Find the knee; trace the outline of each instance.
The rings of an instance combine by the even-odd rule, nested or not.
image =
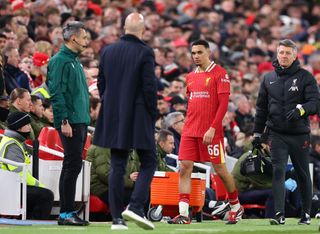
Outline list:
[[[231,174],[228,173],[230,172],[228,172],[226,167],[225,164],[215,164],[214,166],[213,164],[214,170],[219,177],[223,179]]]
[[[180,169],[178,170],[180,170],[180,174],[182,177],[185,176],[190,176],[192,172],[193,168],[193,166],[188,164],[181,163],[180,165]]]

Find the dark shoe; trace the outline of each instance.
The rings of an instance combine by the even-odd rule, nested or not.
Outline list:
[[[73,213],[71,216],[63,219],[64,218],[59,217],[58,221],[58,225],[62,225],[79,226],[88,226],[89,224],[89,222],[81,219],[81,218],[78,217],[76,213]]]
[[[179,215],[177,215],[177,216],[170,220],[168,220],[168,224],[190,224],[191,222],[190,218],[185,216]]]
[[[111,225],[111,230],[128,230],[127,224],[126,224],[124,220],[120,218],[115,218],[117,219],[113,219],[112,226]]]
[[[64,225],[63,222],[64,224],[64,219],[60,217],[59,217],[57,221],[58,225]]]
[[[300,225],[310,225],[311,223],[311,218],[309,214],[305,213],[303,214],[298,223]]]
[[[285,223],[285,218],[283,214],[281,212],[277,212],[274,218],[270,219],[270,224],[273,225],[284,225]]]
[[[138,226],[146,230],[153,230],[155,228],[153,224],[148,220],[144,217],[138,214],[132,210],[131,210],[129,206],[125,211],[122,212],[122,217],[126,220],[127,220],[135,222]]]
[[[240,208],[236,211],[232,211],[232,209],[229,213],[228,220],[226,223],[227,224],[235,224],[241,219],[244,212],[244,210],[242,206],[240,206]]]

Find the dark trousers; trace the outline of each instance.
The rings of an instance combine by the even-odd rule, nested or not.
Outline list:
[[[44,220],[49,219],[49,218],[53,203],[54,195],[52,191],[48,189],[34,186],[27,186],[27,218],[30,219]]]
[[[309,170],[309,148],[310,138],[309,134],[293,135],[282,134],[271,131],[269,133],[269,138],[271,141],[271,153],[273,169],[272,189],[274,200],[275,206],[275,212],[280,212],[284,213],[285,209],[285,177],[288,158],[289,154],[297,177],[298,189],[300,189],[301,194],[302,208],[302,212],[310,214],[312,197],[312,187],[310,175]]]
[[[60,129],[59,134],[62,144],[64,148],[64,156],[63,165],[60,177],[59,185],[60,203],[61,208],[60,211],[61,213],[74,211],[74,203],[75,197],[76,183],[77,179],[82,167],[82,155],[87,135],[87,126],[84,124],[72,124],[71,127],[72,127],[73,135],[72,137],[67,137],[62,134]]]
[[[260,189],[262,190],[256,189],[252,189],[254,190],[250,190],[243,192],[239,193],[239,200],[241,204],[256,204],[265,205],[266,207],[264,213],[266,218],[270,218],[274,216],[274,204],[273,200],[272,193],[271,189]]]
[[[124,176],[127,164],[129,152],[128,150],[111,149],[111,165],[109,177],[109,202],[111,214],[113,218],[121,218],[121,214],[124,208],[123,198],[124,188]],[[155,151],[155,150],[137,150],[140,162],[140,171],[132,193],[129,205],[132,210],[139,213],[139,215],[144,216],[144,206],[148,200],[149,194],[150,185],[156,168],[157,162]]]
[[[124,206],[127,206],[129,204],[131,196],[133,189],[131,188],[124,188],[123,198],[123,202]],[[109,206],[109,191],[104,192],[103,194],[99,195],[99,197],[105,204]]]

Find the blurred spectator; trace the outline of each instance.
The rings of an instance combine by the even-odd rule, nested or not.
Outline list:
[[[170,87],[169,86],[170,90],[170,94],[172,94],[184,96],[185,94],[185,84],[182,80],[178,79],[176,79],[172,81]]]
[[[175,148],[174,139],[173,133],[168,130],[163,129],[158,132],[157,143],[157,149],[156,147],[158,162],[157,171],[173,171],[167,164],[168,161],[166,160],[168,159],[167,154],[171,154],[174,148]]]
[[[5,82],[3,70],[4,70],[5,63],[5,59],[2,53],[1,52],[1,47],[0,49],[0,96],[4,96],[6,95]]]
[[[50,99],[44,99],[43,101],[42,99],[43,105],[43,118],[42,116],[41,121],[44,125],[45,126],[49,126],[53,127],[54,118],[53,113],[52,105],[50,101]]]
[[[183,98],[179,95],[176,95],[172,96],[172,97],[170,101],[171,105],[171,112],[174,111],[179,111],[185,113],[186,113],[187,109],[187,100]]]
[[[43,112],[44,110],[42,101],[38,96],[32,95],[31,96],[31,101],[32,105],[31,106],[29,115],[31,116],[31,125],[34,132],[35,138],[38,138],[39,134],[40,134],[41,130],[44,126],[41,121],[41,118],[43,118]]]
[[[30,56],[31,57],[33,56],[35,49],[35,45],[34,41],[30,38],[28,38],[24,40],[20,43],[19,49],[20,55],[21,53],[21,58],[28,57]]]
[[[6,96],[0,96],[0,129],[5,129],[7,126],[6,122],[8,114],[9,114],[9,104],[8,97]]]
[[[35,88],[44,84],[45,87],[41,86],[45,89],[46,92],[48,89],[44,83],[46,80],[47,72],[47,68],[49,60],[49,56],[45,53],[39,52],[34,53],[34,54],[32,58],[33,60],[33,66],[34,64],[31,74],[33,78],[33,82],[32,80],[33,85]],[[38,91],[42,94],[42,96],[45,98],[49,98],[49,97],[48,93]]]
[[[100,109],[101,103],[99,98],[91,96],[90,99],[90,113],[91,121],[90,126],[95,127],[96,125],[96,121],[98,117]]]
[[[312,115],[309,117],[310,121],[310,126],[311,136],[320,136],[320,129],[319,122],[320,120],[318,115]]]
[[[168,101],[167,102],[163,95],[158,95],[157,105],[158,113],[159,116],[157,116],[161,118],[167,115],[170,111],[170,105]]]
[[[17,48],[15,47],[9,46],[4,48],[3,53],[7,58],[7,61],[4,67],[3,73],[5,82],[6,92],[9,94],[16,88],[20,86],[16,80],[16,76],[21,72],[18,66],[20,60],[20,56]]]
[[[37,40],[34,46],[34,49],[36,53],[40,53],[45,54],[50,58],[52,55],[52,44],[51,46],[50,42],[43,40],[39,40],[38,42]]]
[[[22,88],[27,89],[30,93],[31,91],[31,89],[34,88],[32,79],[30,73],[32,69],[33,61],[31,57],[23,57],[19,63],[19,68],[22,72],[16,77],[16,80],[20,88]]]
[[[252,114],[251,106],[247,98],[243,95],[238,95],[240,96],[235,97],[234,101],[237,108],[236,112],[235,120],[241,131],[243,132],[245,128],[248,124],[252,124],[254,121],[254,117]]]
[[[172,152],[173,154],[177,155],[179,154],[180,140],[185,119],[183,113],[179,112],[173,112],[169,114],[168,114],[165,119],[164,122],[165,128],[166,128],[173,133],[174,139],[174,148]],[[175,166],[176,166],[176,161],[168,158],[166,160],[168,165]]]

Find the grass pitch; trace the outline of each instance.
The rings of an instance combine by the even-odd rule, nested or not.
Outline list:
[[[262,234],[274,234],[279,233],[298,234],[319,233],[319,221],[314,219],[312,221],[311,225],[297,225],[298,219],[288,218],[287,217],[285,225],[271,226],[268,219],[247,219],[241,220],[237,225],[227,225],[222,221],[206,221],[199,223],[194,222],[189,225],[172,225],[160,222],[155,223],[156,229],[152,231],[147,231],[137,227],[133,222],[128,222],[129,230],[123,231],[110,231],[111,223],[92,223],[87,227],[73,227],[69,226],[47,225],[21,226],[1,225],[0,227],[0,234],[82,234],[80,233],[91,234],[121,233],[132,234],[148,233],[159,234],[200,234],[215,233],[238,234],[249,234],[253,233]]]

